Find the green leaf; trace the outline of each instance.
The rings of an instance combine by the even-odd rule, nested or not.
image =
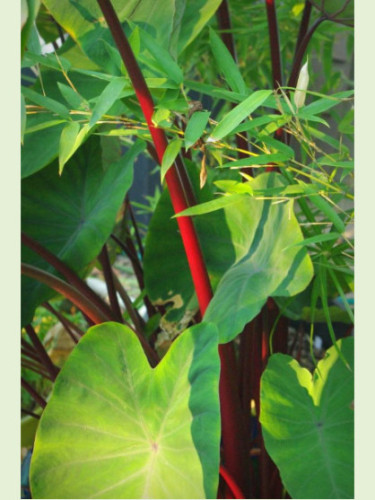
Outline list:
[[[125,85],[125,81],[123,77],[118,78],[114,79],[107,85],[102,93],[99,97],[93,110],[91,118],[89,124],[91,128],[97,121],[101,119],[104,114],[109,110],[119,97]]]
[[[69,109],[65,106],[59,102],[55,100],[43,95],[36,92],[30,88],[22,87],[22,94],[33,103],[43,107],[49,110],[58,115],[67,119],[70,119],[69,113]]]
[[[304,113],[308,115],[313,115],[321,113],[326,111],[337,105],[341,104],[341,99],[351,97],[353,94],[353,89],[348,91],[344,91],[333,95],[329,97],[319,99],[316,101],[304,107]]]
[[[207,84],[190,80],[185,80],[184,85],[185,83],[186,87],[192,90],[195,90],[209,96],[224,99],[230,102],[238,103],[244,100],[244,95]]]
[[[153,114],[152,119],[153,125],[156,127],[161,126],[169,126],[172,124],[169,120],[171,113],[169,109],[163,107],[159,107]]]
[[[282,481],[292,498],[354,498],[354,420],[353,401],[354,397],[353,356],[353,338],[346,338],[337,342],[342,354],[349,362],[351,369],[348,369],[339,357],[334,347],[328,349],[325,358],[319,362],[313,377],[308,370],[299,366],[298,362],[289,356],[280,353],[271,356],[261,379],[261,407],[260,420],[266,448],[268,452],[280,471]]]
[[[185,142],[185,150],[189,149],[202,135],[204,131],[209,119],[210,113],[209,111],[195,111],[192,115],[188,122],[185,132],[184,140]]]
[[[321,234],[311,237],[307,238],[300,242],[294,244],[294,246],[306,246],[308,245],[320,243],[328,241],[336,240],[342,236],[338,233],[332,232],[328,233],[325,233]]]
[[[178,53],[181,53],[197,36],[215,13],[221,2],[221,0],[186,0],[184,3],[183,15],[180,22],[178,37]],[[176,1],[176,11],[178,12],[179,3]],[[173,47],[173,38],[172,36],[170,47]]]
[[[135,143],[121,159],[103,170],[99,137],[91,136],[67,163],[61,176],[58,173],[58,166],[56,162],[22,181],[22,199],[21,223],[22,231],[43,245],[82,277],[87,271],[87,267],[97,256],[110,234],[115,223],[117,213],[132,182],[133,166],[136,157],[145,148],[145,143],[141,141]],[[34,310],[40,303],[54,296],[54,292],[33,280],[25,278],[22,283],[22,325],[29,323],[32,319]],[[52,268],[40,257],[26,247],[22,246],[22,261],[53,273]]]
[[[65,57],[59,56],[55,53],[49,54],[40,54],[34,53],[28,50],[24,57],[23,62],[24,65],[32,66],[33,65],[40,64],[43,66],[54,69],[61,72],[62,68],[66,73],[71,69],[71,63]]]
[[[266,99],[272,94],[272,90],[260,90],[254,92],[247,98],[228,113],[216,126],[208,140],[210,142],[218,141],[233,131],[233,129],[260,106],[261,106]]]
[[[201,324],[191,328],[178,337],[156,368],[150,367],[135,333],[124,325],[108,322],[91,328],[82,338],[63,367],[55,383],[52,395],[42,416],[37,433],[31,465],[31,489],[34,498],[216,498],[218,483],[220,436],[220,413],[218,391],[220,365],[217,348],[217,331],[213,325]]]
[[[37,16],[40,5],[40,0],[27,0],[27,9],[23,4],[23,15],[28,18],[22,28],[21,35],[21,58],[22,58],[32,32],[35,27],[34,22]]]
[[[200,215],[210,213],[234,204],[241,200],[242,200],[242,194],[235,194],[228,196],[221,196],[213,200],[190,207],[186,209],[174,216],[175,217]]]
[[[27,118],[25,101],[24,97],[21,93],[21,144],[23,144],[24,140],[24,134],[25,134]]]
[[[313,266],[305,248],[299,248],[293,245],[304,239],[292,207],[293,201],[275,204],[270,200],[257,199],[243,195],[241,200],[226,209],[227,220],[236,250],[236,260],[222,277],[204,316],[204,321],[213,322],[218,326],[220,342],[225,343],[231,340],[241,331],[244,326],[258,314],[269,296],[293,296],[306,288],[313,275]],[[286,185],[283,177],[275,172],[258,175],[251,183],[254,193],[258,190]]]
[[[354,121],[354,110],[352,107],[345,115],[340,122],[339,125],[338,129],[340,133],[347,134],[353,134],[354,132],[354,127],[353,123]]]
[[[220,37],[216,34],[211,27],[209,31],[210,35],[210,45],[217,65],[219,69],[223,74],[229,86],[232,90],[241,94],[248,94],[248,89],[245,83],[236,63],[233,59],[229,51]]]
[[[70,86],[60,83],[62,82],[57,82],[58,87],[62,95],[71,108],[75,110],[79,110],[84,109],[89,110],[89,105],[87,101],[80,94],[74,90]]]
[[[173,322],[174,328],[181,328],[175,323],[180,321],[186,310],[188,315],[199,308],[197,302],[193,300],[195,292],[177,223],[177,219],[173,218],[174,212],[170,199],[169,193],[166,188],[161,196],[152,216],[148,229],[145,245],[144,266],[145,285],[150,300],[167,308],[166,320]],[[230,233],[223,211],[216,211],[196,218],[194,222],[207,266],[211,283],[214,289],[223,274],[234,261],[235,257],[235,252]],[[199,168],[194,164],[186,160],[189,177],[192,183],[196,199],[200,203],[212,200],[213,196],[209,181],[201,190],[199,186]]]
[[[179,153],[182,146],[182,139],[175,139],[169,143],[164,153],[162,161],[161,170],[161,180],[163,181],[166,174],[169,169],[173,164],[175,160]]]
[[[51,163],[58,155],[61,132],[64,126],[67,122],[64,120],[57,120],[50,114],[29,115],[27,119],[27,127],[24,138],[24,142],[21,151],[21,175],[23,179],[35,173]]]
[[[75,152],[77,148],[76,144],[78,135],[80,130],[80,124],[77,122],[71,122],[66,125],[62,131],[60,139],[59,152],[59,174],[61,174],[63,170],[65,164]]]
[[[294,159],[294,154],[295,156],[294,150],[289,146],[278,140],[268,136],[269,135],[261,135],[259,138],[263,143],[279,152],[284,153],[288,158],[289,159]]]
[[[140,29],[140,38],[141,42],[150,53],[153,57],[161,69],[164,74],[165,74],[173,81],[177,84],[181,84],[183,80],[183,74],[181,69],[171,56],[169,52],[161,46],[157,42],[154,37],[153,37],[143,30]]]
[[[311,196],[309,196],[309,200],[324,214],[333,225],[339,233],[343,233],[345,230],[345,225],[344,223],[337,213],[334,207],[330,204],[318,194]]]
[[[275,162],[283,162],[290,159],[290,155],[283,153],[276,153],[274,154],[263,154],[251,156],[244,158],[240,160],[237,160],[221,165],[221,168],[232,168],[236,167],[238,168],[250,166],[264,165],[271,164]]]

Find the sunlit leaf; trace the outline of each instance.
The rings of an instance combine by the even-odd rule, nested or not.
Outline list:
[[[220,416],[218,390],[220,364],[217,347],[217,331],[213,325],[201,324],[186,331],[178,338],[156,368],[152,369],[148,363],[139,341],[133,331],[123,325],[111,322],[91,328],[83,337],[65,364],[55,383],[53,393],[41,419],[36,438],[31,466],[31,489],[34,498],[44,498],[216,498],[218,482],[220,438]]]

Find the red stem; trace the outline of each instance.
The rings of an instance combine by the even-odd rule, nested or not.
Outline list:
[[[41,257],[52,266],[72,285],[92,303],[99,310],[110,319],[114,319],[111,309],[109,307],[74,271],[51,252],[43,246],[41,244],[24,233],[21,233],[21,241],[33,251]]]
[[[279,33],[276,13],[276,9],[274,0],[266,0],[266,7],[269,33],[272,65],[273,83],[274,88],[276,89],[280,86],[282,86],[282,78],[281,61],[280,54],[279,37]]]
[[[232,358],[233,344],[225,344],[218,347],[221,359],[220,394],[224,450],[226,466],[239,484],[243,484],[244,478],[248,472],[246,465],[247,461],[247,454],[244,450],[242,435],[243,424],[238,393],[231,380],[232,369],[229,363]],[[152,120],[154,109],[153,100],[115,11],[109,0],[97,0],[99,4],[127,70],[150,131],[160,165],[167,145],[167,141],[164,130],[154,127]],[[207,271],[197,235],[191,218],[184,216],[177,219],[200,309],[202,317],[212,297],[212,291]],[[181,169],[176,162],[168,171],[165,177],[174,210],[176,214],[189,207],[186,191],[184,187]]]
[[[45,284],[67,298],[83,312],[92,321],[97,324],[111,320],[111,318],[106,317],[102,312],[96,309],[89,299],[69,284],[47,272],[30,265],[21,263],[21,270],[22,274]]]
[[[220,466],[219,472],[231,490],[233,494],[235,499],[242,499],[245,497],[244,496],[241,490],[233,478],[224,466]]]
[[[310,19],[311,15],[312,5],[310,1],[311,0],[306,0],[304,9],[301,20],[300,25],[299,31],[296,44],[294,58],[292,59],[295,59],[300,45],[307,32]]]

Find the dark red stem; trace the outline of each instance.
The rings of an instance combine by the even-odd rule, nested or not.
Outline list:
[[[282,74],[281,61],[279,39],[279,34],[275,3],[274,0],[265,0],[266,4],[270,44],[272,65],[273,85],[275,89],[282,85]]]
[[[45,400],[40,396],[40,394],[36,392],[32,386],[25,380],[21,377],[21,384],[22,386],[31,396],[43,409],[45,408],[47,404]]]
[[[114,284],[113,273],[110,262],[109,256],[106,245],[104,244],[100,253],[98,259],[102,267],[102,269],[107,288],[109,300],[115,319],[118,323],[123,323],[123,319],[121,311],[117,297],[116,289]]]
[[[43,302],[42,306],[53,314],[59,320],[75,343],[78,343],[78,339],[77,334],[80,338],[84,333],[79,327],[72,322],[66,318],[50,304],[47,302]]]
[[[47,272],[27,264],[21,264],[21,271],[24,275],[43,283],[66,297],[84,313],[92,321],[97,324],[111,320],[112,319],[104,315],[101,311],[96,308],[88,298],[69,284]]]
[[[219,472],[232,492],[235,499],[242,499],[245,497],[244,496],[241,490],[233,478],[224,466],[220,466]]]
[[[243,483],[243,477],[246,473],[247,454],[241,453],[243,449],[241,413],[239,410],[240,404],[238,395],[230,382],[231,367],[227,364],[234,346],[230,344],[219,345],[219,351],[222,362],[222,367],[220,379],[220,398],[222,406],[222,418],[225,465],[241,487]],[[167,140],[163,130],[155,127],[152,122],[154,107],[152,97],[113,7],[109,0],[97,0],[117,46],[135,90],[140,105],[147,122],[155,147],[160,165],[167,145]],[[185,216],[177,219],[202,316],[206,309],[212,297],[212,292],[210,282],[197,235],[191,218]],[[175,214],[189,207],[178,166],[174,165],[168,171],[165,176]]]
[[[297,82],[303,59],[308,45],[313,34],[318,27],[323,21],[327,19],[327,16],[322,16],[314,22],[301,41],[296,52],[290,77],[287,86],[290,87],[296,87]]]
[[[34,329],[31,324],[25,326],[25,329],[33,345],[39,356],[40,360],[43,364],[54,380],[59,372],[59,368],[55,366],[48,355],[44,346],[40,340]]]
[[[105,315],[109,318],[113,320],[113,315],[107,304],[97,295],[95,293],[74,271],[51,252],[43,246],[41,244],[24,233],[21,233],[21,242],[27,246],[52,266],[72,285],[82,294],[86,296],[90,301],[93,304]]]
[[[138,227],[132,207],[129,199],[127,195],[126,201],[126,205],[129,212],[130,216],[134,229],[137,242],[140,254],[143,258],[144,252],[143,246]]]
[[[310,1],[311,0],[306,0],[305,5],[302,16],[298,35],[296,44],[294,58],[292,59],[295,59],[299,48],[302,41],[306,34],[307,33],[311,15],[312,5]]]

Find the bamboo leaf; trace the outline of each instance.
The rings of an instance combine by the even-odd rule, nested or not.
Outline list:
[[[341,233],[331,232],[330,233],[326,233],[307,238],[302,241],[293,244],[292,246],[305,246],[313,244],[320,243],[328,241],[336,240],[341,237]],[[285,247],[288,248],[290,247]]]
[[[236,168],[258,165],[265,165],[277,162],[284,162],[290,158],[290,154],[280,153],[276,153],[274,154],[263,154],[251,156],[240,160],[237,160],[221,165],[221,168],[231,168],[238,167]]]
[[[335,210],[331,205],[318,194],[309,196],[309,200],[320,210],[321,210],[324,214],[334,226],[339,233],[343,233],[345,230],[345,225],[344,223]]]
[[[173,164],[175,160],[179,153],[182,146],[182,139],[175,139],[169,143],[164,153],[162,161],[161,170],[161,180],[163,181],[166,174],[169,169]]]
[[[59,172],[61,176],[65,163],[69,160],[76,150],[76,142],[80,129],[80,124],[74,121],[67,124],[62,131],[60,139],[59,150]]]
[[[219,69],[223,74],[229,86],[232,90],[241,94],[248,94],[248,89],[245,83],[236,63],[233,59],[229,51],[221,39],[211,27],[210,30],[210,43],[213,54]]]
[[[95,106],[89,123],[90,127],[91,127],[109,110],[119,97],[125,85],[125,81],[123,77],[119,77],[114,79],[107,85],[102,93],[99,98]]]
[[[197,111],[192,114],[187,125],[185,132],[184,140],[185,144],[185,150],[189,149],[202,135],[204,131],[209,119],[210,113],[209,111]]]
[[[36,92],[30,88],[22,87],[22,94],[28,99],[32,102],[47,109],[60,116],[66,118],[70,119],[69,113],[69,109],[65,106],[59,102],[55,100],[43,95]]]
[[[241,200],[244,194],[235,194],[228,196],[221,196],[214,200],[203,203],[190,207],[179,213],[174,216],[175,217],[200,215],[210,213],[223,208],[234,204]]]
[[[266,99],[272,94],[272,90],[260,90],[254,92],[247,98],[228,113],[219,123],[215,128],[208,140],[208,142],[215,142],[230,134],[236,126],[263,104]]]
[[[146,32],[140,28],[140,36],[141,42],[146,48],[154,58],[158,65],[165,74],[172,80],[177,84],[181,84],[183,80],[183,74],[181,69],[171,56],[169,52],[164,48],[150,35]]]

